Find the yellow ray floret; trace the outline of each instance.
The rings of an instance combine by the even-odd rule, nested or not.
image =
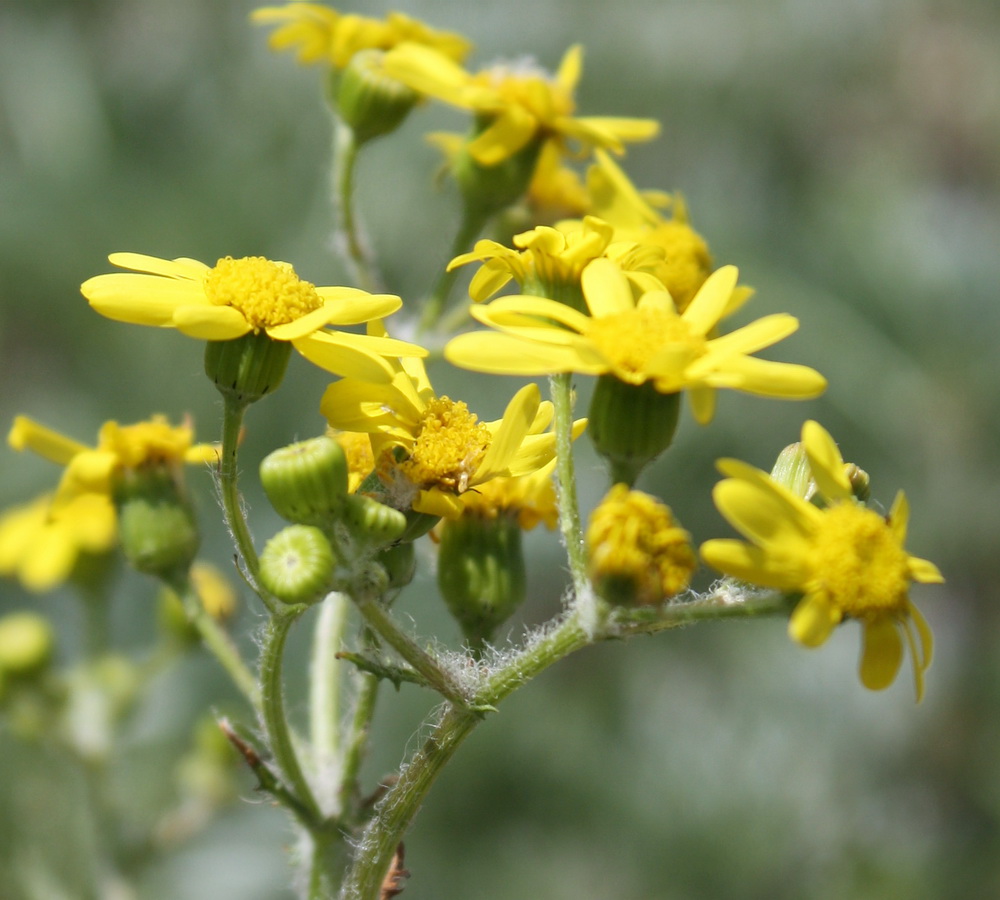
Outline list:
[[[714,414],[714,390],[723,387],[769,397],[800,399],[815,397],[825,389],[826,379],[809,367],[757,359],[750,355],[783,339],[799,327],[795,317],[777,313],[721,336],[712,336],[736,289],[737,269],[729,265],[712,274],[683,313],[678,313],[668,292],[660,290],[647,291],[637,298],[631,280],[610,259],[596,259],[587,266],[582,275],[583,290],[590,316],[552,300],[528,296],[508,296],[470,310],[476,319],[500,332],[476,332],[458,336],[445,347],[445,357],[457,366],[487,373],[521,375],[572,372],[595,375],[609,374],[628,384],[652,383],[662,394],[689,390],[695,418],[704,425]]]
[[[582,48],[575,46],[567,51],[555,76],[551,75],[530,64],[496,65],[477,73],[470,73],[451,59],[428,47],[409,43],[394,48],[385,57],[386,72],[419,93],[469,111],[489,121],[489,125],[468,144],[467,151],[480,165],[488,167],[501,163],[535,140],[556,139],[562,146],[571,141],[587,149],[603,147],[621,154],[626,142],[652,139],[660,127],[655,120],[606,117],[575,117],[574,93],[582,69]]]
[[[757,585],[803,594],[790,617],[789,635],[809,648],[824,643],[838,624],[848,617],[859,620],[864,628],[860,679],[868,689],[879,690],[891,685],[900,669],[905,641],[913,660],[915,685],[918,701],[923,695],[924,675],[932,660],[933,638],[925,620],[907,595],[910,581],[931,583],[944,581],[938,569],[929,561],[909,555],[904,548],[908,518],[908,503],[900,491],[887,517],[855,501],[840,453],[829,434],[816,422],[806,422],[801,436],[823,507],[803,500],[761,471],[736,460],[721,460],[718,467],[727,477],[712,492],[720,512],[749,541],[711,540],[701,546],[703,560],[726,574]]]

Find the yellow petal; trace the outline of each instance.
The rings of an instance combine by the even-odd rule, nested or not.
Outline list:
[[[337,325],[351,325],[364,323],[390,315],[401,308],[403,302],[399,296],[388,294],[371,294],[362,290],[348,287],[317,287],[316,291],[326,305],[332,305],[333,313],[327,323]]]
[[[730,539],[712,539],[701,544],[700,553],[705,563],[725,574],[758,586],[793,591],[800,587],[807,575],[804,569],[789,564],[768,554],[760,548],[741,541]]]
[[[795,317],[785,314],[774,314],[757,320],[711,341],[711,349],[714,354],[749,354],[774,344],[795,332],[799,324]]]
[[[583,49],[582,45],[577,44],[571,46],[564,55],[561,61],[555,77],[556,84],[568,95],[572,95],[580,79],[582,72]]]
[[[472,479],[472,483],[480,483],[498,475],[506,474],[514,455],[527,435],[537,413],[541,400],[539,388],[534,384],[529,384],[518,391],[512,399],[505,410],[498,429],[494,434],[487,452]]]
[[[929,561],[921,558],[910,556],[908,560],[908,567],[910,576],[912,580],[922,583],[943,583],[945,580],[942,574],[936,565]]]
[[[825,378],[813,369],[801,365],[777,362],[742,356],[718,360],[710,353],[692,364],[687,373],[690,378],[698,377],[707,385],[718,388],[730,388],[762,396],[790,399],[809,399],[817,396],[825,390],[827,383]]]
[[[26,416],[16,416],[8,436],[8,443],[13,449],[21,451],[27,449],[52,462],[65,466],[78,454],[91,448],[43,426]]]
[[[28,555],[22,562],[19,572],[21,580],[25,588],[34,592],[46,592],[55,588],[68,578],[79,554],[79,549],[63,527],[46,527],[35,535],[35,542]]]
[[[470,314],[479,321],[490,326],[499,328],[507,326],[547,328],[559,328],[576,333],[584,332],[591,324],[590,318],[566,305],[549,299],[525,295],[513,295],[500,298],[484,306],[477,306],[470,309]],[[560,335],[553,335],[553,340],[558,340]]]
[[[526,145],[535,135],[538,129],[538,122],[527,110],[518,105],[508,105],[492,124],[467,145],[467,151],[474,160],[484,167],[494,166],[509,158]]]
[[[174,311],[181,305],[209,304],[200,282],[149,275],[117,273],[97,276],[87,280],[81,286],[81,292],[96,311],[108,318],[126,323],[153,326],[171,326]]]
[[[807,595],[796,606],[789,620],[788,633],[793,640],[807,647],[817,647],[826,641],[834,628],[841,620],[841,615],[835,608],[819,595]]]
[[[915,664],[919,665],[921,671],[926,671],[932,663],[934,644],[933,634],[925,618],[912,601],[908,601],[907,608],[910,620],[915,624],[920,641],[919,654],[914,653]]]
[[[635,306],[631,287],[628,280],[617,265],[605,256],[592,261],[584,268],[581,278],[583,292],[592,315],[596,318],[632,310]]]
[[[846,500],[852,496],[851,484],[845,472],[843,457],[832,437],[819,423],[809,419],[803,425],[801,435],[813,478],[821,494],[829,500]]]
[[[896,495],[888,517],[889,527],[900,546],[905,545],[908,527],[909,515],[909,504],[904,492],[900,490]]]
[[[445,347],[444,355],[447,360],[458,367],[491,374],[532,375],[551,374],[574,371],[583,374],[600,374],[608,368],[602,360],[585,358],[575,348],[531,341],[511,335],[482,332],[475,332],[461,335],[451,340]]]
[[[318,332],[292,342],[295,349],[308,360],[323,369],[346,378],[375,383],[388,383],[393,379],[394,369],[382,355],[371,352],[364,345],[365,336],[332,332]]]
[[[469,295],[477,303],[483,301],[503,288],[513,277],[511,270],[506,267],[495,264],[491,261],[481,266],[471,280],[469,288]]]
[[[167,260],[142,254],[127,252],[111,253],[108,258],[111,263],[119,267],[141,272],[178,279],[188,279],[200,282],[205,272],[209,270],[209,266],[196,260],[182,258],[171,260]]]
[[[863,645],[859,673],[862,684],[870,690],[884,690],[895,680],[902,662],[903,652],[903,644],[896,621],[888,616],[882,616],[872,621],[863,623]]]
[[[467,96],[470,77],[462,67],[440,53],[414,43],[405,43],[388,52],[383,59],[383,70],[391,77],[403,82],[418,93],[433,97],[454,105],[465,107],[468,101]]]
[[[736,266],[724,266],[712,273],[699,290],[681,316],[695,334],[705,335],[717,324],[727,306],[738,279],[738,271]]]
[[[412,438],[412,432],[420,423],[421,411],[413,407],[406,396],[392,384],[375,384],[349,379],[344,379],[328,386],[321,400],[320,411],[327,419],[331,426],[343,431],[372,433],[383,430],[400,439]]]
[[[816,520],[822,513],[785,491],[779,491],[773,487],[739,479],[727,479],[717,484],[713,490],[713,496],[716,506],[733,527],[751,541],[783,559],[792,560],[805,560],[810,549],[810,539],[816,525]]]
[[[696,386],[689,389],[687,393],[691,406],[693,416],[700,425],[706,425],[710,423],[714,415],[716,400],[716,393],[714,389],[709,387]]]
[[[464,508],[461,500],[458,496],[444,492],[436,488],[426,490],[421,490],[413,502],[412,507],[414,511],[431,515],[452,519],[459,518]]]
[[[234,307],[209,304],[190,306],[181,306],[175,309],[172,318],[173,325],[182,333],[190,337],[202,340],[219,341],[236,339],[250,332],[251,327],[241,312]]]

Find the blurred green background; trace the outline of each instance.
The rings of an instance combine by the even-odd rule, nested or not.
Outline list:
[[[624,165],[638,186],[682,191],[719,264],[732,262],[758,291],[748,315],[791,311],[803,327],[771,357],[811,363],[831,380],[825,397],[804,405],[725,395],[710,429],[684,421],[675,446],[641,484],[669,501],[698,540],[728,533],[707,500],[716,456],[733,454],[765,468],[814,416],[872,476],[873,491],[887,506],[900,486],[912,501],[911,552],[938,562],[948,584],[912,592],[936,632],[937,652],[924,703],[915,707],[908,666],[887,693],[867,693],[856,680],[859,631],[848,625],[818,652],[793,646],[779,622],[711,626],[588,650],[558,666],[511,699],[475,733],[436,786],[407,839],[408,899],[934,898],[1000,896],[1000,653],[1000,619],[994,586],[1000,573],[1000,381],[996,346],[1000,330],[1000,10],[994,0],[747,0],[605,4],[554,0],[486,5],[424,0],[403,11],[470,36],[478,48],[472,64],[531,55],[552,69],[570,43],[586,45],[580,113],[653,116],[664,123],[660,140],[632,149]],[[249,2],[182,0],[5,0],[0,18],[0,425],[22,412],[90,443],[102,421],[191,413],[206,440],[216,432],[219,404],[201,373],[201,345],[176,334],[109,323],[91,312],[77,290],[117,250],[205,259],[258,254],[291,261],[313,283],[341,284],[345,273],[332,253],[328,177],[330,126],[321,104],[320,74],[266,50],[266,31],[248,24]],[[78,771],[56,749],[0,731],[0,898],[94,897],[91,851],[100,838]],[[431,183],[438,161],[423,132],[464,126],[458,113],[431,104],[361,159],[359,200],[391,289],[410,301],[425,292],[452,239],[456,197]],[[252,780],[239,772],[241,796],[201,831],[136,869],[141,898],[289,898],[285,817],[252,795]],[[113,798],[137,831],[176,798],[176,767],[199,713],[209,708],[247,715],[210,660],[193,655],[155,684],[150,704],[131,720],[112,771]],[[267,450],[322,429],[317,402],[328,377],[297,359],[281,392],[250,411],[244,468],[250,475]],[[433,698],[407,687],[382,697],[366,783],[373,785],[412,749]],[[140,655],[156,636],[154,586],[133,576],[116,599],[114,643]],[[548,534],[529,537],[533,592],[523,622],[551,616],[560,595],[558,543]],[[38,607],[56,619],[63,661],[79,652],[80,612],[68,592],[38,599],[4,582],[0,611]],[[53,483],[51,464],[7,451],[0,455],[0,503],[22,502]],[[484,416],[497,416],[516,380],[477,381],[442,367],[431,373],[440,391],[461,391]],[[457,639],[430,591],[425,558],[419,583],[400,603],[422,633]],[[222,565],[228,552],[206,475],[197,472],[208,552]],[[605,488],[600,464],[584,449],[582,500],[589,508]],[[248,479],[254,530],[260,540],[278,526]],[[293,699],[302,681],[303,646],[291,653]],[[263,621],[250,603],[240,622],[248,636]],[[362,2],[351,11],[381,16],[385,5]]]

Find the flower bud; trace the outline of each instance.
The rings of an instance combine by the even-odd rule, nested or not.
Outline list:
[[[166,467],[155,466],[134,470],[125,470],[115,489],[115,501],[118,508],[120,542],[126,559],[138,571],[166,579],[188,569],[196,554],[200,541],[197,525],[190,506],[170,470]]]
[[[353,537],[360,542],[371,546],[388,545],[400,539],[407,527],[407,518],[402,512],[385,505],[364,494],[347,495],[340,518]]]
[[[385,73],[382,64],[384,52],[376,49],[367,49],[355,53],[345,68],[339,73],[334,86],[337,111],[345,123],[351,127],[356,145],[360,145],[372,139],[392,132],[402,123],[418,99],[417,93],[409,87]]]
[[[19,612],[9,614],[0,618],[0,674],[16,676],[28,676],[41,670],[51,659],[54,642],[53,632],[49,621],[40,615],[30,612]]]
[[[851,485],[852,492],[856,499],[863,503],[867,502],[870,496],[870,479],[868,473],[855,464],[851,463],[845,466],[845,473]]]
[[[268,541],[260,557],[260,580],[265,589],[286,604],[313,603],[322,598],[329,589],[336,564],[334,554],[329,541],[320,529],[306,525],[291,525],[278,533]]]
[[[609,463],[612,482],[632,486],[644,467],[670,446],[677,426],[680,404],[680,393],[659,393],[651,382],[631,384],[622,381],[612,375],[602,375],[597,380],[591,402],[587,430],[597,452]]]
[[[526,580],[520,527],[515,517],[504,515],[488,518],[466,514],[458,519],[444,521],[440,530],[438,569],[438,585],[447,606],[473,648],[482,647],[525,600]]]
[[[616,484],[592,514],[586,533],[588,572],[598,594],[610,604],[625,606],[657,605],[686,589],[696,566],[696,561],[689,536],[675,521],[669,508],[654,497],[638,491],[629,490],[624,484]]]
[[[318,524],[328,521],[333,514],[342,507],[347,493],[348,479],[348,466],[344,451],[337,441],[326,435],[283,447],[274,451],[263,460],[260,467],[260,479],[273,508],[285,519],[295,523]]]
[[[813,480],[810,466],[804,445],[799,441],[784,448],[777,458],[771,472],[771,479],[786,488],[795,495],[808,501],[815,494],[816,486]]]
[[[257,333],[251,332],[239,338],[228,340],[207,342],[205,353],[205,371],[221,393],[243,403],[252,403],[273,391],[280,385],[286,370],[292,347],[291,342],[273,340],[264,331]]]
[[[408,541],[392,545],[379,552],[375,557],[375,561],[381,565],[385,571],[387,578],[387,589],[396,590],[403,588],[411,582],[415,573],[416,566],[414,544]]]
[[[488,218],[518,201],[526,192],[533,176],[543,142],[537,137],[530,141],[521,149],[495,165],[485,166],[475,160],[464,146],[451,160],[451,168],[462,195],[468,217]],[[470,140],[494,123],[494,117],[479,117]]]

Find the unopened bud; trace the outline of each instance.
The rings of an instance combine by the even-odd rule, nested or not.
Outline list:
[[[329,541],[320,529],[305,525],[292,525],[279,532],[268,541],[260,557],[260,580],[266,590],[283,602],[291,604],[316,602],[321,599],[330,588],[336,560]]]
[[[347,493],[348,479],[348,467],[344,451],[337,441],[326,435],[283,447],[274,451],[263,460],[260,467],[261,482],[272,505],[283,518],[295,523],[320,524],[328,521],[343,505]]]

